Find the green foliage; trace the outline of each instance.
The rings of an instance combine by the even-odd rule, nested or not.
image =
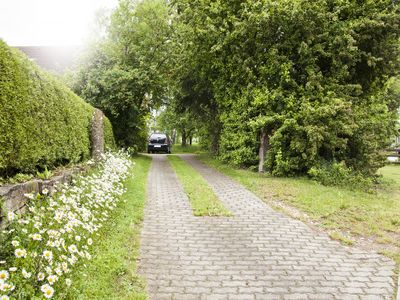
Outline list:
[[[0,185],[2,184],[11,183],[11,184],[15,183],[19,183],[28,181],[35,177],[31,174],[18,173],[13,176],[14,177],[6,178],[0,178]]]
[[[380,151],[388,146],[396,132],[399,105],[398,84],[388,81],[398,71],[400,54],[400,3],[392,0],[368,1],[333,0],[247,0],[243,1],[181,0],[146,0],[142,1],[122,0],[110,16],[106,29],[106,37],[97,43],[75,76],[74,89],[91,104],[102,109],[110,119],[119,145],[126,147],[135,145],[141,149],[147,136],[147,124],[150,111],[167,105],[167,109],[160,117],[160,126],[172,135],[177,132],[184,137],[195,131],[201,144],[228,162],[252,167],[258,164],[261,133],[266,133],[268,147],[264,164],[266,170],[275,175],[307,174],[310,169],[326,162],[344,161],[348,167],[367,176],[372,176],[385,160]]]
[[[132,159],[135,164],[129,177],[125,180],[125,186],[127,190],[121,197],[120,203],[113,214],[107,225],[101,231],[96,240],[97,244],[92,252],[97,253],[85,268],[84,272],[80,272],[75,278],[76,284],[76,288],[71,298],[72,299],[147,299],[144,279],[137,273],[137,263],[139,254],[141,225],[143,220],[143,211],[146,200],[146,195],[147,177],[151,164],[151,158],[143,156],[137,156]]]
[[[123,181],[128,177],[132,163],[123,152],[113,154],[109,152],[105,156],[98,169],[88,176],[79,176],[74,179],[73,186],[64,185],[59,191],[51,195],[44,190],[39,194],[24,194],[29,200],[24,214],[7,212],[7,227],[0,232],[0,240],[3,244],[0,248],[0,258],[4,270],[10,270],[7,277],[2,282],[2,293],[12,299],[43,299],[44,294],[59,299],[76,299],[71,295],[75,289],[76,274],[82,274],[83,264],[88,262],[96,254],[90,249],[93,243],[97,244],[99,235],[98,230],[104,226],[121,200],[121,196],[125,191]],[[73,256],[78,252],[82,254],[78,256]],[[82,220],[79,224],[75,220]]]
[[[254,113],[250,108],[249,98],[245,95],[242,97],[234,97],[236,100],[225,104],[222,110],[221,119],[224,126],[221,136],[220,145],[220,158],[225,161],[237,165],[249,166],[257,164],[257,131],[252,127],[248,121]]]
[[[127,153],[132,157],[138,154],[139,150],[137,146],[135,145],[132,146],[127,148]]]
[[[168,72],[170,33],[169,16],[168,7],[164,1],[160,0],[137,1],[123,0],[111,14],[105,27],[99,30],[106,32],[106,36],[91,46],[78,69],[69,81],[71,86],[74,91],[92,105],[101,109],[110,120],[112,124],[117,144],[125,148],[133,146],[143,150],[148,134],[147,121],[151,109],[160,106],[163,101],[167,89],[165,76]]]
[[[202,145],[196,144],[188,145],[183,147],[179,144],[175,144],[172,148],[172,153],[175,154],[184,154],[188,153],[197,154],[205,153],[206,151],[205,149],[200,146]]]
[[[260,131],[267,131],[269,145],[265,166],[272,174],[281,175],[304,174],[322,161],[345,161],[347,166],[366,175],[373,175],[385,161],[379,152],[389,145],[394,133],[400,99],[385,89],[386,80],[395,74],[399,64],[399,28],[400,16],[399,3],[390,0],[374,1],[324,0],[312,1],[300,0],[266,1],[199,1],[177,0],[172,2],[178,12],[177,21],[180,25],[180,42],[184,51],[182,60],[190,65],[189,69],[196,80],[192,90],[206,86],[217,106],[219,120],[222,124],[219,153],[222,159],[236,164],[253,165],[257,164]],[[201,107],[205,98],[191,97]]]
[[[157,130],[163,132],[167,133],[172,139],[172,143],[177,143],[177,135],[181,135],[181,146],[184,147],[188,145],[188,139],[193,138],[196,133],[199,124],[198,117],[192,113],[193,112],[187,109],[181,110],[176,107],[176,102],[170,101],[169,105],[163,110],[157,118]]]
[[[53,173],[52,172],[48,170],[47,166],[45,166],[45,168],[43,172],[38,172],[36,173],[37,177],[43,180],[45,180],[50,179],[53,175]]]
[[[53,77],[41,70],[24,55],[18,51],[7,46],[4,42],[0,40],[0,171],[0,175],[7,176],[20,172],[31,172],[42,169],[46,166],[51,168],[58,165],[77,162],[90,157],[90,144],[89,131],[93,108],[86,103]]]
[[[339,186],[351,189],[361,189],[369,192],[373,192],[373,182],[372,178],[366,176],[346,166],[344,162],[333,162],[335,163],[325,164],[319,167],[312,167],[308,172],[311,178],[312,178],[324,185]]]

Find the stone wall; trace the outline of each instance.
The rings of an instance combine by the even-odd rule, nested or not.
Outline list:
[[[74,175],[85,173],[88,171],[88,167],[75,167],[64,171],[48,180],[33,179],[27,182],[0,186],[0,225],[4,224],[4,220],[7,212],[23,213],[29,200],[24,194],[33,193],[41,193],[44,188],[48,189],[51,194],[54,191],[57,184],[70,183]],[[97,161],[102,159],[100,158],[104,152],[104,130],[103,121],[104,115],[101,110],[95,109],[92,120],[91,127],[91,148],[92,158]]]
[[[27,182],[0,186],[0,201],[3,203],[0,207],[0,224],[4,221],[7,212],[24,213],[29,199],[23,195],[31,193],[37,194],[42,192],[46,188],[52,194],[58,184],[69,183],[71,182],[74,176],[88,172],[88,167],[75,167],[70,169],[62,171],[61,173],[47,180],[34,179]]]

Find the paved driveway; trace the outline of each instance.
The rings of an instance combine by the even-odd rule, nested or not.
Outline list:
[[[218,172],[206,166],[191,155],[181,156],[204,177],[219,198],[235,216],[229,217],[193,217],[192,209],[179,181],[164,155],[155,155],[149,176],[148,189],[148,197],[142,234],[140,272],[147,280],[150,299],[160,300],[165,299],[305,299],[390,299],[394,292],[393,271],[395,265],[393,261],[380,255],[342,246],[324,234],[314,231],[301,222],[283,215],[275,211],[242,186]]]

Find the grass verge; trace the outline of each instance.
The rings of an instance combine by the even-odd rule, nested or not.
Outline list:
[[[168,159],[176,173],[183,186],[184,190],[188,196],[192,206],[193,212],[195,216],[230,216],[231,214],[219,200],[202,176],[187,163],[177,156],[169,155]]]
[[[125,184],[127,191],[122,197],[120,204],[114,212],[113,216],[104,228],[100,233],[97,240],[95,241],[97,245],[93,252],[95,254],[90,264],[85,267],[79,278],[75,278],[76,299],[147,299],[144,280],[137,273],[137,268],[136,264],[139,253],[141,224],[143,219],[143,210],[146,199],[146,192],[147,176],[151,162],[151,158],[144,156],[138,156],[132,159],[135,163],[132,169],[132,175],[127,179]]]
[[[196,144],[188,145],[184,147],[178,144],[172,146],[172,153],[175,154],[193,153],[198,154],[204,153],[204,150],[201,149],[200,145]]]
[[[324,186],[307,178],[279,178],[231,167],[206,155],[200,155],[199,158],[208,165],[229,176],[245,186],[256,194],[262,199],[274,206],[277,202],[285,212],[285,207],[294,208],[307,215],[307,220],[328,231],[332,237],[348,245],[352,243],[370,248],[372,244],[375,250],[390,257],[400,265],[400,165],[389,165],[380,170],[385,183],[375,194],[371,194],[359,191],[352,191],[344,188]]]

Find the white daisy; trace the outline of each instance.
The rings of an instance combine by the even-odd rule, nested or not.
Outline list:
[[[7,217],[8,217],[8,221],[14,221],[16,218],[17,217],[15,213],[11,212],[8,212]]]
[[[78,250],[76,246],[76,245],[73,244],[69,246],[68,249],[71,253],[76,253]]]
[[[45,274],[41,272],[39,274],[38,272],[37,279],[39,281],[43,281],[45,277]]]
[[[14,253],[17,258],[25,258],[27,254],[27,251],[24,249],[16,248],[18,249],[15,249]]]
[[[22,272],[23,277],[27,279],[31,277],[31,273],[26,271],[27,270],[23,269]]]
[[[68,285],[68,287],[72,285],[72,280],[68,278],[65,280],[67,287]]]
[[[54,275],[51,275],[47,277],[47,279],[50,285],[52,285],[58,280],[58,276]]]
[[[5,270],[0,270],[0,280],[5,281],[9,278],[9,273]]]
[[[43,293],[45,298],[49,298],[48,299],[52,297],[54,293],[54,290],[50,285],[46,284],[41,286],[41,290]]]
[[[41,241],[42,240],[42,236],[40,234],[36,233],[32,235],[32,239],[37,241]]]
[[[46,251],[43,251],[43,256],[46,260],[51,261],[53,256],[52,252],[48,250],[44,250]]]

